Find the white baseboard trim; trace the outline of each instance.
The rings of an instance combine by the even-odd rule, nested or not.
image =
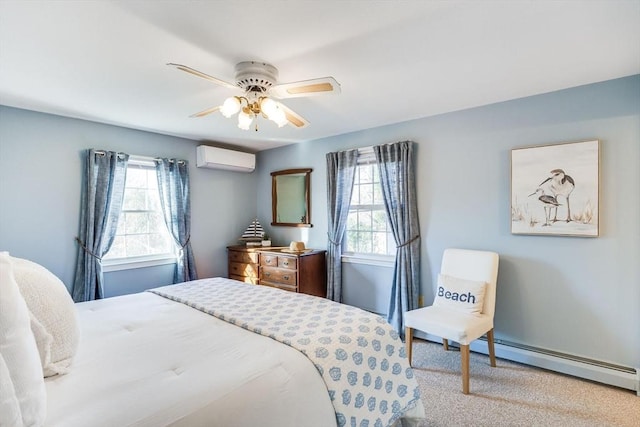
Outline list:
[[[640,398],[640,370],[636,368],[616,367],[610,367],[603,363],[599,364],[595,361],[587,362],[576,360],[569,355],[565,357],[558,353],[554,354],[541,349],[536,349],[531,347],[523,348],[496,341],[495,346],[496,357],[528,365],[601,383],[634,391]],[[488,354],[487,342],[482,339],[470,343],[470,350],[479,353]],[[423,333],[415,330],[415,336],[424,339],[438,343],[442,342],[441,338]]]

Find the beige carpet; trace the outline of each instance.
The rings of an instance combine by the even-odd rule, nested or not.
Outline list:
[[[461,391],[460,353],[455,350],[447,352],[438,344],[415,339],[413,363],[414,372],[418,380],[427,418],[420,426],[591,426],[619,426],[640,427],[640,397],[633,391],[616,388],[499,359],[496,368],[490,368],[488,356],[471,352],[470,361],[470,395],[463,395]]]

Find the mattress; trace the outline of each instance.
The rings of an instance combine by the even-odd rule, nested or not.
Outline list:
[[[271,339],[235,326],[187,306],[148,292],[77,304],[81,336],[80,345],[69,374],[46,378],[48,401],[47,427],[144,426],[284,426],[332,427],[336,425],[335,413],[322,378],[308,358],[296,350]]]

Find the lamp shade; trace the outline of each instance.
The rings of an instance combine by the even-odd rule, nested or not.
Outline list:
[[[228,118],[240,111],[241,105],[240,101],[238,97],[233,96],[226,99],[220,109],[221,114],[225,117]]]
[[[278,107],[274,115],[269,117],[272,120],[279,126],[277,127],[282,127],[286,125],[288,122],[288,120],[285,113],[282,109]]]
[[[261,110],[267,117],[278,125],[278,127],[282,127],[288,123],[286,116],[283,110],[282,110],[277,102],[269,98],[265,98],[261,100],[260,106]]]
[[[244,112],[240,112],[238,116],[238,126],[240,129],[247,130],[249,129],[253,120],[253,117],[248,114]]]
[[[272,117],[276,112],[278,109],[277,103],[271,99],[269,98],[264,98],[261,100],[260,107],[261,111],[265,114],[266,114],[269,119],[272,119]]]

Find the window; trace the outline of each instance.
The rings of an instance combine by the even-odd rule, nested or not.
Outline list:
[[[160,202],[155,166],[152,161],[146,161],[130,158],[128,163],[123,204],[114,241],[109,251],[103,258],[108,266],[136,263],[135,267],[140,267],[139,262],[152,265],[175,261],[175,244],[165,224]],[[162,262],[148,263],[153,260]]]
[[[356,172],[351,202],[346,226],[344,247],[346,254],[384,255],[395,255],[396,248],[394,239],[387,220],[379,177],[378,165],[371,161],[372,152],[370,155],[360,155]]]

